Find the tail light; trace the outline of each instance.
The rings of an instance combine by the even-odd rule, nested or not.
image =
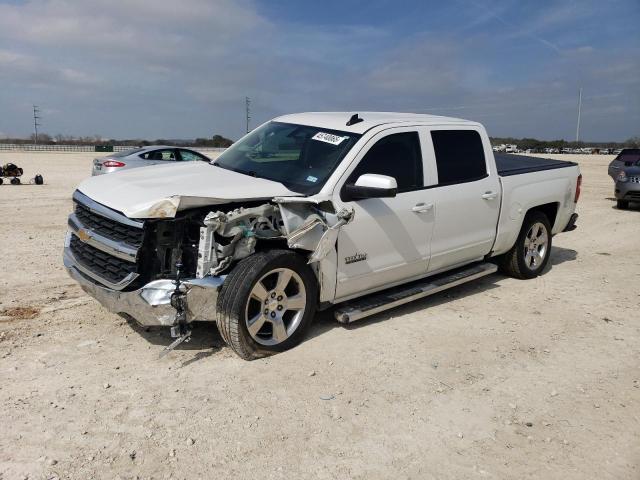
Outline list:
[[[126,165],[125,163],[113,160],[107,160],[102,163],[103,167],[122,167]]]
[[[575,195],[574,199],[574,203],[577,203],[579,199],[581,193],[582,175],[581,173],[577,178],[576,185]]]

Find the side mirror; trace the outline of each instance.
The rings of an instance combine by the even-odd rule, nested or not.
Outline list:
[[[359,177],[355,184],[345,184],[342,190],[342,201],[358,200],[372,198],[391,198],[396,196],[397,190],[397,183],[395,178],[389,176],[376,174],[364,174]]]

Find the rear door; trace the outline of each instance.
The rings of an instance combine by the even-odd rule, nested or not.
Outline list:
[[[395,178],[398,185],[397,195],[393,198],[372,198],[347,202],[339,201],[355,210],[354,221],[341,228],[337,242],[338,262],[336,297],[341,299],[364,292],[382,288],[413,278],[426,275],[429,258],[429,245],[434,219],[432,191],[424,188],[426,167],[423,162],[421,145],[425,130],[421,127],[405,127],[388,129],[374,136],[361,151],[344,177],[344,181],[338,184],[335,194],[338,198],[343,184],[355,183],[361,175],[369,173],[387,175]]]
[[[433,272],[457,265],[481,259],[489,253],[494,242],[499,214],[501,195],[499,180],[494,164],[490,161],[491,147],[486,140],[486,135],[481,135],[479,130],[472,127],[439,128],[433,127],[429,133],[431,161],[435,162],[437,173],[437,183],[432,189],[435,206],[435,225],[431,245],[431,258],[428,271]]]

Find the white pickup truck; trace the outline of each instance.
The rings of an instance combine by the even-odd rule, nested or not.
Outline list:
[[[196,162],[153,166],[84,180],[73,195],[74,207],[65,244],[64,262],[69,274],[107,309],[145,325],[170,326],[177,343],[189,337],[191,321],[215,321],[224,340],[242,358],[251,359],[287,349],[300,342],[318,310],[333,307],[338,321],[347,323],[502,269],[507,274],[524,279],[541,274],[550,258],[553,234],[574,229],[581,177],[576,163],[494,153],[481,123],[437,116],[396,113],[305,113],[282,116],[262,125],[239,140],[212,163]]]

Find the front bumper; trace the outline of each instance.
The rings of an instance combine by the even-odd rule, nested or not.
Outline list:
[[[619,200],[625,200],[633,202],[640,202],[640,183],[630,182],[623,182],[617,181],[615,187],[615,198]]]
[[[170,304],[171,296],[175,289],[175,284],[172,280],[164,279],[153,281],[134,291],[119,291],[108,288],[98,283],[81,272],[85,269],[76,261],[67,244],[64,250],[64,265],[68,273],[81,287],[84,291],[93,297],[109,311],[132,318],[140,324],[146,326],[175,326],[176,311]],[[186,295],[187,309],[186,313],[187,321],[215,321],[215,312],[218,293],[227,276],[223,276],[187,279],[182,282],[181,289]]]

